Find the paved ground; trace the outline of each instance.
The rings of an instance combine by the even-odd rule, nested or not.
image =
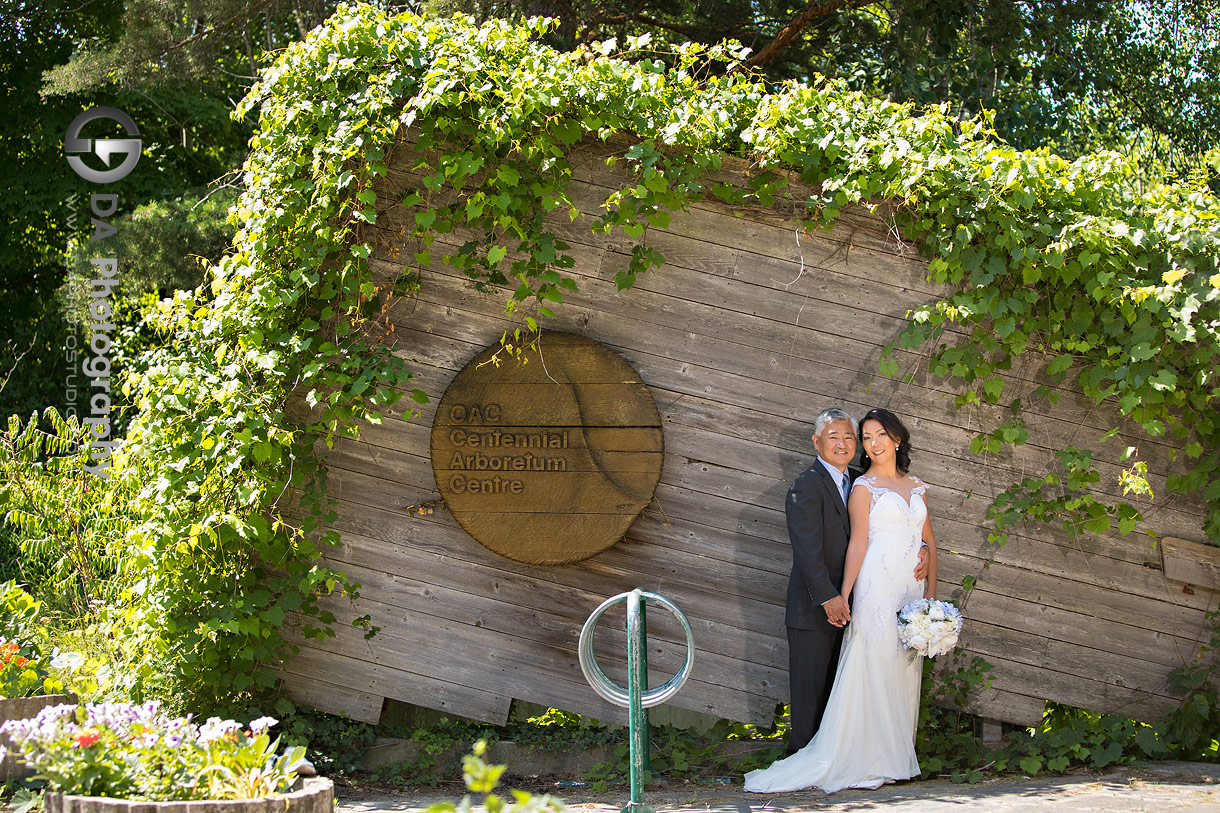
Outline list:
[[[972,785],[955,785],[945,780],[916,781],[890,785],[874,791],[844,791],[829,797],[817,791],[770,795],[746,794],[739,785],[715,786],[685,784],[653,788],[645,794],[645,802],[660,812],[677,811],[692,813],[795,813],[799,811],[864,811],[884,807],[889,810],[965,813],[969,811],[1002,811],[1010,813],[1033,811],[1190,811],[1194,813],[1220,813],[1220,765],[1167,762],[1100,775],[1020,781],[998,780]],[[448,796],[435,790],[394,794],[339,787],[338,813],[405,813],[421,810],[434,801],[457,801],[462,789],[454,787]],[[617,813],[628,800],[628,789],[615,789],[597,796],[583,788],[559,787],[550,784],[507,781],[503,787],[522,787],[533,792],[550,792],[564,799],[573,813]]]

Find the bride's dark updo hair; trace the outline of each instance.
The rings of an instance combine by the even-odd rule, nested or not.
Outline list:
[[[901,421],[894,413],[882,408],[873,408],[859,421],[858,438],[862,450],[864,423],[871,419],[879,422],[892,440],[899,444],[896,453],[896,463],[898,471],[904,474],[910,472],[910,433]],[[862,465],[862,470],[867,471],[872,462],[867,452],[862,452],[863,456]]]

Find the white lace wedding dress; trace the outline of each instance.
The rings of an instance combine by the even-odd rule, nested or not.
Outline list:
[[[762,770],[751,771],[745,775],[745,790],[760,793],[793,791],[817,786],[829,794],[846,788],[876,788],[888,781],[906,779],[920,774],[914,746],[921,683],[922,657],[909,654],[897,639],[897,612],[908,602],[923,597],[924,583],[913,578],[921,543],[921,532],[928,511],[922,497],[927,488],[913,476],[910,504],[898,493],[877,485],[872,479],[862,475],[853,486],[871,491],[867,551],[851,597],[851,620],[845,631],[839,663],[824,716],[816,736],[802,749]]]

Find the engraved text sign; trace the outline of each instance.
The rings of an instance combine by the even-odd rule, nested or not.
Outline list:
[[[439,403],[431,438],[432,465],[439,490],[458,523],[484,546],[508,558],[531,564],[565,564],[591,557],[618,542],[651,499],[662,469],[663,439],[658,412],[645,384],[621,356],[591,339],[568,333],[546,332],[538,339],[538,351],[526,351],[525,362],[509,359],[496,366],[488,362],[498,345],[481,352],[456,376]]]

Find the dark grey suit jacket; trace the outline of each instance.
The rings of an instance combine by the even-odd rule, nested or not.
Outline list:
[[[786,517],[793,558],[793,564],[786,598],[786,626],[799,629],[836,629],[828,620],[822,604],[839,594],[850,533],[848,513],[839,493],[837,484],[820,461],[816,461],[795,480],[788,493],[786,503]],[[854,473],[849,469],[849,481]]]

